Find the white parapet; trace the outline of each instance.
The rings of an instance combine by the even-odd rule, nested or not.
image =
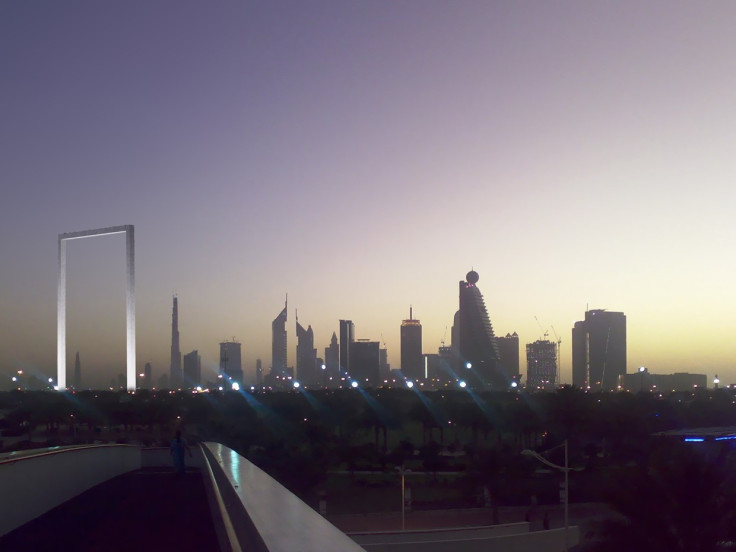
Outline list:
[[[5,534],[85,491],[113,477],[141,468],[141,448],[129,445],[94,445],[65,448],[15,456],[6,456],[0,460],[0,488],[2,495],[0,502],[0,536]]]

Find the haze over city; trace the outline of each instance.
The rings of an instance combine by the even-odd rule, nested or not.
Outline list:
[[[730,250],[735,233],[732,147],[736,140],[733,4],[543,2],[147,2],[69,2],[0,3],[0,172],[3,192],[0,207],[0,371],[56,375],[57,234],[130,223],[136,227],[137,352],[139,366],[150,360],[156,378],[169,370],[172,294],[178,293],[181,351],[200,350],[204,378],[218,370],[218,342],[233,337],[242,342],[246,376],[253,376],[257,357],[267,370],[271,360],[271,323],[289,295],[289,365],[295,364],[294,308],[301,324],[312,326],[320,355],[341,318],[354,320],[357,337],[385,341],[391,365],[399,366],[399,325],[411,306],[423,325],[423,352],[435,352],[443,339],[449,342],[458,284],[473,267],[497,336],[516,331],[523,347],[553,328],[562,340],[561,381],[570,382],[570,329],[588,307],[626,312],[629,372],[642,364],[658,374],[685,371],[719,375],[724,383],[736,381],[732,279],[736,262]],[[68,249],[68,365],[79,350],[86,379],[103,384],[125,370],[125,241],[120,235],[69,242]]]

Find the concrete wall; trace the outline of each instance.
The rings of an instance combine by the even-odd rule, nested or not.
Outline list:
[[[128,445],[95,445],[50,451],[14,459],[0,460],[0,535],[3,535],[37,517],[90,488],[123,473],[141,468],[141,452],[139,447]]]

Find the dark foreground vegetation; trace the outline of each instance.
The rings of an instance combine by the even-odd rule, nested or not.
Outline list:
[[[524,449],[543,450],[548,461],[564,465],[564,441],[569,442],[570,502],[609,502],[620,515],[601,526],[589,550],[720,550],[736,539],[736,489],[732,474],[736,473],[732,440],[683,444],[682,438],[656,435],[663,431],[719,426],[736,426],[734,395],[727,389],[668,395],[617,393],[585,393],[572,387],[552,393],[470,393],[466,391],[418,392],[402,389],[254,393],[200,393],[157,391],[119,392],[95,391],[72,393],[14,391],[0,394],[0,425],[4,450],[78,443],[108,442],[139,443],[148,446],[165,446],[179,427],[190,441],[219,441],[246,456],[312,505],[325,497],[331,512],[365,512],[400,509],[397,487],[400,467],[404,467],[414,509],[487,506],[490,522],[497,520],[499,507],[558,503],[561,473],[519,453]]]

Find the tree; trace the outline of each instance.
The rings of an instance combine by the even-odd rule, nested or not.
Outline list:
[[[653,453],[649,467],[635,468],[633,472],[624,473],[613,482],[608,501],[619,517],[601,522],[596,530],[593,542],[583,549],[587,552],[610,552],[624,550],[628,552],[717,552],[721,542],[736,539],[736,487],[732,473],[726,466],[726,448],[715,458],[708,458],[703,452],[679,443],[665,443]]]

